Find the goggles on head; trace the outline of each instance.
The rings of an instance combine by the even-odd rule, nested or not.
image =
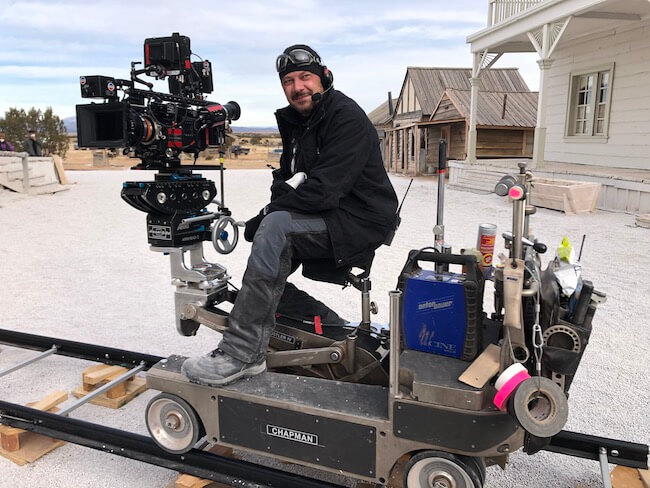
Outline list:
[[[284,71],[289,63],[293,64],[296,66],[305,66],[314,63],[321,65],[321,61],[319,57],[314,55],[308,51],[303,49],[297,48],[288,53],[284,53],[278,56],[276,60],[276,69],[278,73]]]

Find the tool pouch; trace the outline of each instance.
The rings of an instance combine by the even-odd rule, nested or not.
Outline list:
[[[592,322],[596,309],[596,303],[591,300],[594,288],[592,282],[585,280],[582,286],[577,308],[570,320],[566,320],[566,313],[560,306],[560,291],[551,271],[547,268],[542,275],[543,284],[542,305],[540,320],[544,341],[544,352],[542,358],[542,374],[560,384],[567,393],[575,375],[589,340],[592,328]]]

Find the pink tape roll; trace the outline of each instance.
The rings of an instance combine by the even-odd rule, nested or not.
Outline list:
[[[521,371],[514,376],[502,386],[497,393],[494,398],[494,403],[497,408],[502,411],[505,411],[505,406],[508,399],[515,390],[517,386],[530,377],[527,371]]]

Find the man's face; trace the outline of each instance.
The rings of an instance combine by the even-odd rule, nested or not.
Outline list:
[[[34,133],[29,133],[29,137],[33,140],[37,139],[36,138],[36,134]]]
[[[324,90],[319,76],[309,71],[295,71],[287,74],[283,77],[281,81],[284,92],[289,104],[303,116],[308,116],[312,111],[315,105],[311,98],[314,93],[322,93]]]

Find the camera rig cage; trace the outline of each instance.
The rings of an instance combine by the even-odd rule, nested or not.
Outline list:
[[[211,63],[206,60],[191,62],[190,38],[176,33],[169,37],[146,39],[144,43],[145,68],[135,69],[139,62],[132,62],[130,81],[100,75],[80,76],[81,97],[86,98],[101,98],[105,102],[76,105],[79,147],[90,148],[124,148],[124,153],[141,160],[136,169],[173,170],[181,166],[180,153],[194,154],[195,162],[199,153],[208,147],[223,147],[229,122],[240,117],[240,105],[232,101],[222,105],[205,99],[204,94],[212,92],[213,85]],[[153,84],[139,78],[143,74],[168,80],[170,93],[153,92]],[[136,83],[145,85],[149,90],[136,88]],[[124,95],[120,101],[119,95],[120,90]]]
[[[131,169],[156,170],[154,181],[128,181],[123,184],[121,196],[131,206],[147,214],[147,238],[152,250],[169,255],[171,260],[172,282],[175,286],[177,328],[183,335],[192,335],[196,329],[188,326],[190,321],[184,320],[183,310],[187,304],[206,305],[221,298],[227,291],[228,276],[224,267],[204,261],[203,241],[212,241],[218,253],[229,254],[237,245],[241,223],[234,220],[224,201],[223,167],[224,146],[230,122],[240,117],[240,107],[234,100],[224,104],[207,101],[204,95],[213,91],[212,70],[210,60],[191,61],[190,38],[174,32],[171,37],[149,38],[144,40],[144,68],[136,69],[139,62],[132,62],[130,79],[126,80],[100,75],[80,76],[81,97],[103,99],[103,103],[76,105],[79,148],[123,148],[124,155],[141,160]],[[219,165],[195,165],[199,153],[209,147],[219,148]],[[214,182],[192,170],[220,170],[220,201],[216,200],[217,190]],[[143,74],[160,80],[168,79],[169,93],[155,92],[151,83],[139,78]],[[194,154],[194,165],[181,164],[181,153]],[[218,204],[216,211],[209,211],[206,207],[212,203]],[[136,84],[146,85],[147,89],[136,88]],[[185,262],[185,253],[189,253],[189,264]]]

